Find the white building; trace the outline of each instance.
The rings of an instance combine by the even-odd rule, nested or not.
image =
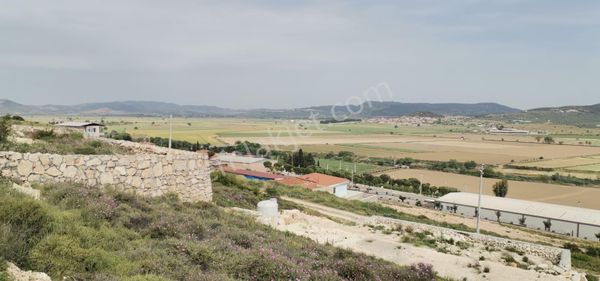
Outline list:
[[[486,131],[490,134],[503,135],[526,135],[530,133],[530,132],[526,130],[522,130],[511,128],[504,128],[500,130],[500,129],[495,128],[491,128]]]
[[[348,186],[351,182],[347,179],[318,173],[312,173],[305,175],[299,177],[299,178],[316,184],[317,188],[315,189],[329,192],[339,197],[346,197],[348,194]]]
[[[482,195],[481,214],[482,219],[523,226],[530,228],[558,233],[589,240],[598,240],[595,234],[600,233],[600,211],[598,210],[580,208],[560,205],[506,198]],[[476,217],[477,213],[478,195],[473,193],[456,192],[445,195],[436,200],[438,209],[467,217]]]
[[[88,122],[65,122],[54,125],[65,130],[70,131],[80,132],[86,137],[91,137],[96,138],[102,136],[102,129],[104,125],[98,123]]]

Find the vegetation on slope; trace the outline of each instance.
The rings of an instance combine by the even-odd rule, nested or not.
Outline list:
[[[371,216],[375,215],[404,220],[432,225],[449,228],[457,230],[474,232],[475,230],[463,224],[452,224],[444,222],[440,222],[430,219],[425,216],[417,216],[410,214],[404,213],[378,203],[349,200],[337,197],[330,193],[319,191],[313,191],[300,187],[293,187],[275,184],[244,180],[243,178],[227,174],[223,174],[219,172],[212,173],[213,182],[221,183],[227,186],[231,186],[243,190],[252,189],[254,194],[259,194],[263,198],[267,198],[285,196],[308,201],[326,206],[367,216]],[[215,190],[216,196],[216,202],[220,201],[218,193],[220,192]],[[483,233],[496,236],[500,236],[494,233],[483,231]]]
[[[5,116],[0,119],[0,150],[15,151],[25,153],[43,153],[66,154],[96,154],[100,155],[113,154],[129,154],[128,150],[122,147],[97,140],[84,138],[82,134],[77,132],[62,134],[57,133],[53,130],[40,130],[33,132],[28,136],[34,140],[33,144],[12,142],[9,137],[11,134],[11,124],[15,121],[14,117]]]
[[[589,245],[584,247],[571,243],[565,243],[564,248],[571,250],[572,254],[572,265],[576,268],[587,270],[589,272],[595,274],[600,274],[600,246],[593,247]]]
[[[401,267],[388,262],[326,245],[319,245],[311,240],[288,233],[276,231],[269,227],[256,223],[249,217],[225,210],[211,203],[182,203],[174,195],[150,199],[111,190],[104,192],[96,188],[90,188],[72,184],[62,184],[42,186],[45,201],[35,201],[9,190],[6,183],[1,183],[0,191],[0,258],[12,261],[24,269],[45,272],[54,278],[61,279],[66,275],[74,280],[297,280],[433,280],[435,276],[430,266]]]

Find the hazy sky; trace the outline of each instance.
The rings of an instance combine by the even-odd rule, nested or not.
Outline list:
[[[0,0],[0,97],[28,104],[62,104],[122,100],[168,101],[183,104],[205,104],[238,108],[261,107],[291,107],[343,103],[351,97],[361,96],[366,89],[380,83],[387,83],[393,91],[393,100],[407,102],[497,102],[521,108],[568,104],[590,104],[600,102],[600,1],[528,0],[505,0],[323,1],[269,1],[105,0],[99,1],[65,0]]]

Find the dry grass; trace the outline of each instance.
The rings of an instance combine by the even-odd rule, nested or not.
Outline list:
[[[600,188],[589,188],[530,182],[509,181],[509,191],[507,197],[511,198],[535,201],[594,209],[600,209],[600,201],[596,200],[600,197]],[[479,187],[479,178],[477,177],[427,170],[411,170],[399,169],[384,172],[394,178],[414,178],[421,179],[425,182],[438,186],[445,186],[454,187],[462,191],[476,193]],[[486,178],[484,181],[484,194],[493,195],[492,188],[493,184],[499,180]]]

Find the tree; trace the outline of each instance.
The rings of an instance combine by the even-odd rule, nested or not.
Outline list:
[[[8,137],[10,136],[11,127],[10,120],[11,119],[9,115],[6,115],[0,119],[0,143],[4,143],[8,141]]]
[[[388,183],[391,179],[392,178],[388,175],[386,174],[382,174],[379,176],[382,182],[384,183]]]
[[[500,197],[505,197],[507,194],[509,185],[507,180],[502,180],[494,184],[493,189],[495,196]]]
[[[599,239],[600,242],[600,233],[596,233],[595,235],[597,239]]]
[[[544,224],[545,230],[549,232],[551,229],[552,224],[550,219],[547,220],[543,222]]]
[[[263,164],[264,167],[270,170],[274,169],[273,168],[273,166],[272,162],[268,161],[265,161]]]
[[[526,226],[526,217],[522,216],[524,217],[519,218],[519,225],[524,226]]]
[[[536,136],[535,138],[538,143],[542,140],[542,137],[540,136]]]
[[[473,169],[477,167],[477,163],[474,161],[468,161],[464,163],[464,167],[469,170]]]
[[[495,213],[497,217],[497,222],[500,222],[501,212],[500,211],[496,211]]]
[[[555,142],[553,138],[551,136],[548,136],[544,137],[544,143],[549,144],[551,144]]]

